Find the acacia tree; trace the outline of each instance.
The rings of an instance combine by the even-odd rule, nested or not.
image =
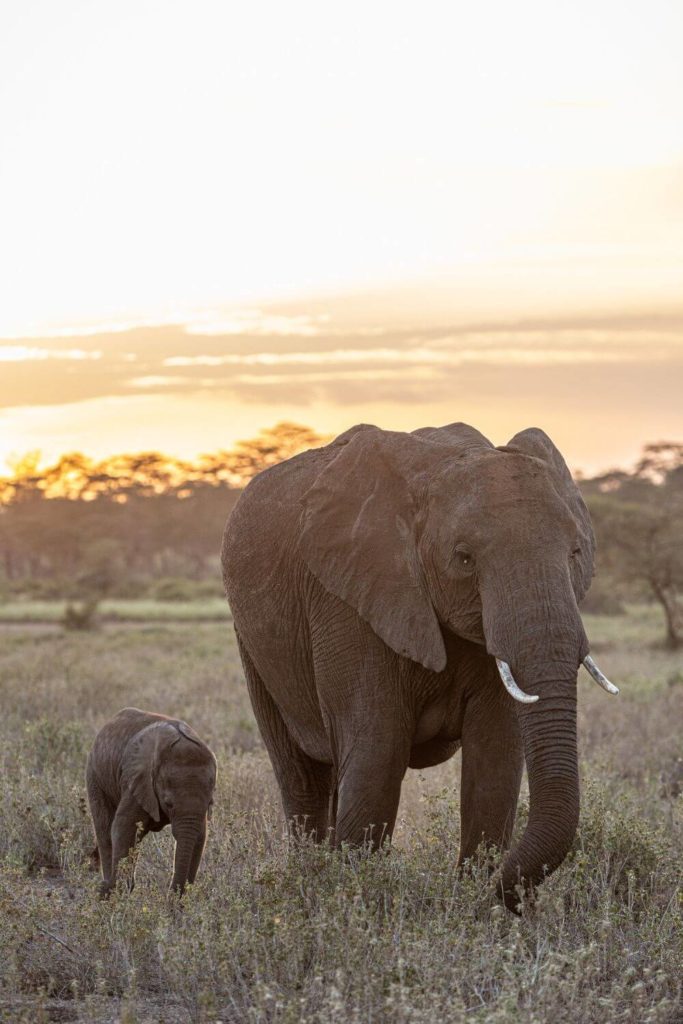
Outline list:
[[[283,421],[230,449],[189,462],[155,452],[114,455],[98,461],[78,453],[67,453],[45,469],[40,468],[40,453],[34,452],[14,461],[10,477],[0,477],[0,574],[13,584],[25,580],[101,594],[129,579],[179,574],[199,578],[214,570],[226,517],[241,488],[258,472],[308,448],[326,440],[309,427]]]
[[[227,480],[235,486],[243,486],[258,473],[310,448],[322,445],[329,439],[309,427],[283,420],[271,428],[261,430],[257,436],[251,439],[238,441],[232,450],[219,452],[213,455],[202,456],[201,466],[205,473],[219,480]]]
[[[646,585],[650,592],[663,609],[666,625],[666,645],[672,649],[683,647],[683,445],[665,442],[646,446],[642,458],[632,473],[614,472],[587,482],[587,499],[598,537],[599,554],[602,566],[617,578]]]

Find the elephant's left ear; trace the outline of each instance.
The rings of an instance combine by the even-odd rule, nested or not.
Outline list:
[[[543,461],[551,468],[557,490],[572,512],[576,523],[580,553],[573,565],[573,580],[577,601],[581,601],[589,589],[593,574],[595,550],[595,540],[589,513],[580,491],[574,481],[563,457],[558,449],[547,434],[539,428],[529,428],[515,435],[505,447],[505,450],[519,451]]]
[[[158,823],[161,816],[159,803],[154,786],[154,775],[162,752],[179,739],[178,730],[169,722],[162,721],[152,723],[131,738],[124,751],[121,776],[122,787],[129,789],[139,805]]]

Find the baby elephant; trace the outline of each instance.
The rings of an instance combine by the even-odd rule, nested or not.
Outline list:
[[[185,722],[134,708],[125,708],[113,717],[98,733],[87,761],[86,778],[88,796],[96,837],[103,879],[100,889],[101,896],[106,897],[115,886],[118,863],[148,831],[159,831],[170,823],[176,843],[172,889],[181,894],[186,884],[194,882],[203,853],[216,779],[216,760],[210,749]]]

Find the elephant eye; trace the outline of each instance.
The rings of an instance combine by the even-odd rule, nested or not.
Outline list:
[[[572,549],[571,553],[571,557],[574,558],[578,557],[581,553],[581,548],[577,546]]]
[[[465,573],[471,573],[474,569],[474,557],[469,551],[458,548],[455,553],[455,561],[458,569]]]

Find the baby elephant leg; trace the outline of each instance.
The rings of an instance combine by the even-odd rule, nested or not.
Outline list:
[[[137,843],[142,839],[148,830],[141,818],[140,807],[130,798],[125,795],[116,812],[111,828],[112,852],[112,864],[109,882],[103,881],[101,889],[102,896],[106,896],[115,888],[119,862],[133,852]],[[128,886],[129,892],[134,888],[135,874],[134,864],[132,864]]]
[[[115,813],[115,808],[93,778],[87,777],[87,790],[90,809],[93,823],[103,882],[102,889],[110,883],[112,866],[112,852],[111,829]]]

